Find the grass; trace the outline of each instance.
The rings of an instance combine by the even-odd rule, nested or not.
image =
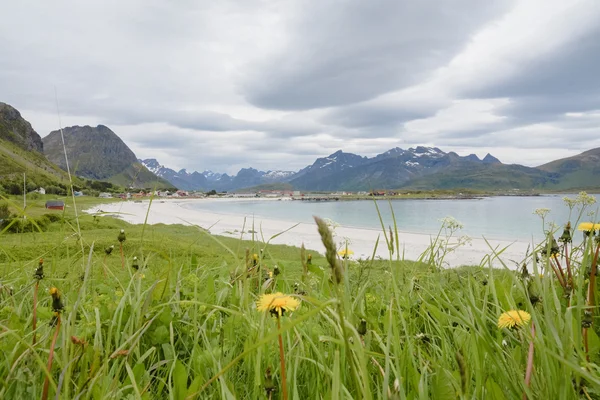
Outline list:
[[[288,399],[512,399],[516,398],[557,399],[600,398],[600,343],[596,308],[588,304],[588,282],[594,261],[595,241],[588,240],[581,246],[568,245],[569,266],[574,274],[569,289],[562,288],[544,254],[549,247],[536,247],[540,262],[530,255],[527,261],[528,275],[506,269],[494,269],[484,260],[481,265],[446,270],[438,267],[443,257],[435,251],[423,255],[421,262],[404,261],[395,249],[398,242],[397,233],[385,231],[380,244],[390,248],[390,260],[341,261],[330,247],[327,257],[314,253],[309,265],[307,253],[298,248],[212,236],[200,227],[176,225],[130,225],[115,218],[80,215],[81,236],[75,226],[71,209],[67,208],[61,220],[50,223],[46,232],[0,234],[0,399],[42,398],[46,378],[50,399],[240,399],[283,398],[281,359],[284,363]],[[278,318],[256,310],[256,302],[262,294],[280,292],[302,301],[299,308]],[[496,324],[502,312],[520,309],[532,315],[529,325],[513,329],[499,329]],[[43,257],[45,276],[39,283],[35,345],[32,327],[34,271]],[[55,325],[50,287],[57,287],[65,306],[60,325]],[[121,267],[117,237],[121,228],[126,230],[125,267]],[[586,351],[583,328],[591,309],[592,315]],[[573,226],[585,207],[574,206]],[[530,385],[524,383],[527,366],[532,365]],[[78,199],[80,209],[98,200]],[[556,256],[563,270],[567,264],[562,252]],[[107,256],[104,249],[115,244],[115,251]],[[47,368],[50,351],[54,351],[51,369]],[[46,213],[32,206],[26,213]],[[535,338],[531,333],[531,324],[535,324]],[[132,267],[137,256],[138,270]]]

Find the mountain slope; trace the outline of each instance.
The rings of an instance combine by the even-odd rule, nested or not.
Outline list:
[[[42,141],[29,122],[24,119],[16,109],[4,103],[0,103],[0,184],[6,188],[9,184],[16,183],[22,185],[23,173],[25,173],[29,187],[64,184],[68,181],[67,174],[57,166],[48,161],[41,152],[42,148]]]
[[[444,189],[480,189],[484,190],[537,189],[552,187],[560,182],[560,175],[534,168],[517,165],[507,165],[499,163],[472,163],[455,165],[439,172],[412,180],[406,183],[403,188],[419,190]]]
[[[589,187],[600,187],[600,148],[595,148],[574,156],[553,161],[549,163],[536,167],[543,171],[560,174],[560,181],[554,185],[554,189],[584,188]]]
[[[43,150],[43,144],[41,138],[33,129],[30,123],[24,119],[22,117],[18,110],[7,104],[0,102],[0,139],[10,142],[27,151],[36,151],[42,154]]]
[[[166,181],[154,175],[139,163],[135,155],[123,141],[111,130],[107,126],[99,125],[97,127],[83,126],[64,127],[63,132],[66,150],[72,174],[90,179],[105,180],[114,183],[134,187],[173,186]],[[66,170],[66,165],[60,131],[53,131],[47,136],[43,138],[44,150],[47,158]]]

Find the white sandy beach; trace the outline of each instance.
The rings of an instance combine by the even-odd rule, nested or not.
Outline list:
[[[252,223],[260,238],[261,231],[265,242],[282,231],[290,230],[271,240],[270,243],[300,246],[303,242],[307,249],[325,253],[315,223],[300,223],[289,221],[270,219],[247,217],[244,229],[244,215],[223,214],[186,208],[190,202],[210,202],[245,201],[238,198],[228,199],[171,199],[167,200],[157,199],[153,201],[148,218],[148,223],[196,225],[209,230],[212,234],[248,239],[252,239]],[[335,229],[335,240],[342,244],[345,239],[349,239],[349,248],[354,251],[353,259],[372,257],[378,236],[381,236],[376,256],[386,259],[389,258],[389,253],[381,230],[340,226]],[[134,224],[144,223],[148,209],[149,201],[145,200],[141,202],[126,201],[101,205],[84,211],[88,213],[104,212],[113,213],[117,217]],[[470,243],[457,249],[446,256],[445,260],[451,267],[455,266],[480,264],[483,258],[492,253],[485,239],[473,237]],[[431,235],[404,232],[400,232],[400,245],[406,259],[415,260],[425,251],[433,239]],[[523,260],[529,243],[518,241],[514,242],[497,240],[489,240],[490,245],[499,250],[509,246],[507,250],[502,253],[501,258],[508,267],[515,268],[515,262]],[[493,266],[501,266],[501,263],[496,260]],[[278,199],[264,199],[264,201],[275,201]]]

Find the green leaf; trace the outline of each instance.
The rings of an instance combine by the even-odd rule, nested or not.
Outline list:
[[[172,378],[174,390],[175,400],[184,400],[187,394],[187,380],[188,376],[187,371],[184,365],[181,361],[177,360],[175,362],[175,367],[173,371]]]
[[[488,395],[491,400],[505,400],[506,398],[504,392],[500,386],[491,378],[488,378],[486,382],[486,390]]]
[[[448,370],[444,369],[440,369],[437,374],[433,377],[433,381],[431,385],[431,399],[448,400],[452,400],[456,399],[457,395],[456,389],[453,384],[454,379],[452,375]]]

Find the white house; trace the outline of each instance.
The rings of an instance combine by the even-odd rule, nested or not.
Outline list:
[[[103,192],[101,193],[100,193],[98,197],[101,198],[111,198],[113,197],[111,193]]]

